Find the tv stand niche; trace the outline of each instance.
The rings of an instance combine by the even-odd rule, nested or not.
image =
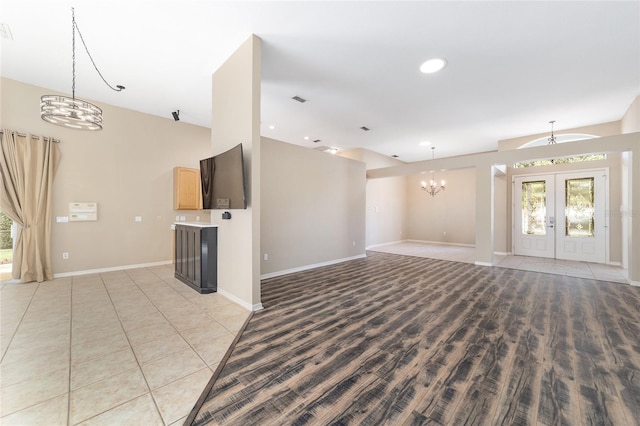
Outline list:
[[[174,247],[175,277],[179,280],[201,293],[211,293],[217,291],[217,225],[200,223],[175,223],[175,243]]]

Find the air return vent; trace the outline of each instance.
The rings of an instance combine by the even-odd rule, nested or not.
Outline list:
[[[367,128],[369,127],[363,126],[359,128],[364,131],[368,131],[371,129]]]
[[[305,101],[307,100],[298,96],[294,96],[293,98],[292,96],[292,99],[301,103],[307,102]]]

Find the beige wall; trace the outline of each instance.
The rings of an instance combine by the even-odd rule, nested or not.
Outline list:
[[[365,252],[365,192],[366,178],[365,163],[262,137],[261,156],[261,252],[268,255],[268,261],[262,260],[262,274],[268,276],[287,271],[305,269],[314,265],[334,263],[341,260],[364,256]]]
[[[53,216],[69,216],[68,207],[69,202],[98,202],[98,220],[94,222],[54,223],[52,227],[52,256],[54,273],[58,274],[171,261],[173,232],[169,229],[178,214],[185,215],[188,220],[194,220],[198,212],[177,212],[173,210],[172,168],[176,166],[198,167],[198,161],[210,154],[210,130],[205,128],[103,104],[98,105],[104,110],[104,130],[93,132],[67,129],[43,122],[39,116],[39,96],[55,92],[2,77],[1,84],[1,127],[60,139],[61,163],[54,181],[53,198]],[[62,260],[62,252],[69,252],[69,260]],[[134,222],[135,216],[142,216],[143,222]]]
[[[407,239],[407,204],[406,177],[393,177],[384,179],[367,180],[366,187],[366,247],[401,241]],[[404,162],[361,148],[340,152],[339,156],[350,158],[366,163],[366,168],[370,169],[405,164]]]
[[[248,208],[243,210],[231,210],[231,220],[221,220],[221,210],[212,210],[211,221],[218,224],[218,292],[253,310],[261,308],[260,297],[260,178],[260,83],[261,45],[259,37],[251,35],[212,76],[212,116],[211,145],[213,154],[221,153],[242,142],[244,155]]]
[[[407,217],[408,240],[416,240],[471,245],[475,245],[476,180],[475,169],[465,169],[436,173],[436,181],[446,180],[446,189],[433,197],[420,189],[421,181],[429,182],[431,178],[431,173],[412,175],[407,178],[407,198],[408,202]]]
[[[484,201],[493,199],[495,184],[498,180],[493,175],[492,168],[496,165],[510,165],[520,161],[579,155],[605,151],[609,154],[626,153],[628,178],[624,178],[623,188],[627,188],[622,203],[626,205],[622,217],[626,220],[629,237],[628,251],[629,267],[629,276],[632,281],[640,285],[640,226],[633,226],[634,219],[640,217],[638,202],[640,198],[640,185],[632,185],[640,180],[640,132],[567,143],[468,155],[430,160],[403,165],[369,170],[368,177],[374,179],[402,176],[409,176],[430,170],[454,170],[476,167],[476,263],[482,265],[492,265],[494,251],[500,251],[494,240],[496,236],[494,222],[497,216],[495,205]]]
[[[625,134],[628,133],[640,132],[640,96],[637,96],[623,117],[621,121],[621,133]]]

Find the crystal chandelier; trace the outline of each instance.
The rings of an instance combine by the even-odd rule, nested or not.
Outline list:
[[[555,144],[556,144],[556,138],[553,133],[553,124],[555,123],[555,120],[549,121],[550,125],[551,123],[551,135],[548,139],[548,145]]]
[[[421,189],[429,194],[429,195],[434,196],[442,190],[445,190],[445,182],[443,179],[439,187],[436,183],[435,177],[435,173],[433,170],[431,173],[431,179],[429,185],[424,181],[421,182]],[[431,147],[432,153],[432,161],[435,157],[435,152],[434,154],[435,147]]]
[[[103,128],[102,121],[102,110],[97,106],[88,102],[75,98],[75,82],[76,78],[75,65],[76,61],[75,56],[75,35],[77,30],[79,36],[92,63],[99,75],[108,87],[115,91],[121,91],[125,89],[123,85],[118,85],[114,88],[106,81],[98,69],[90,54],[75,20],[74,8],[71,8],[72,14],[72,98],[60,95],[47,95],[41,96],[41,101],[40,106],[41,110],[40,115],[43,120],[53,124],[73,129],[88,130],[100,130]]]

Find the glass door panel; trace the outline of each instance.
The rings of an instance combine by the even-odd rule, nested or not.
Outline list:
[[[555,199],[554,192],[555,181],[553,175],[545,175],[543,176],[530,176],[514,177],[514,230],[513,234],[514,246],[514,253],[520,255],[543,257],[555,257],[553,220]]]
[[[595,225],[594,194],[594,177],[574,179],[566,179],[565,184],[565,236],[572,237],[594,237]]]
[[[522,182],[522,220],[521,233],[527,235],[546,235],[546,182],[544,181],[536,181]]]
[[[561,173],[556,175],[556,188],[563,188],[557,195],[556,207],[558,217],[564,216],[563,220],[564,226],[558,228],[556,232],[556,258],[561,259],[602,263],[606,263],[607,241],[607,228],[605,212],[607,208],[606,184],[608,176],[608,170],[593,170],[569,173]]]

